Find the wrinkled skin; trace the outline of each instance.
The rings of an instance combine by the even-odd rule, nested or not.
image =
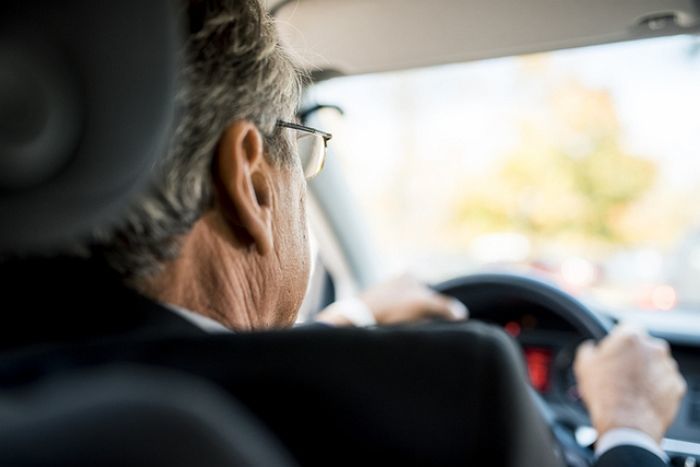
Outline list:
[[[601,436],[613,428],[631,428],[644,432],[659,444],[676,415],[680,402],[686,390],[686,384],[678,371],[677,364],[671,356],[668,342],[651,337],[638,328],[623,325],[617,328],[605,339],[597,345],[590,342],[583,343],[578,350],[574,367],[581,395],[589,411],[594,427]]]

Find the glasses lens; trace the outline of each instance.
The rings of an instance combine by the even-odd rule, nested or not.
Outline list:
[[[317,175],[322,169],[325,161],[326,151],[326,146],[323,137],[313,134],[304,134],[299,137],[297,143],[300,157],[305,177],[309,179]]]

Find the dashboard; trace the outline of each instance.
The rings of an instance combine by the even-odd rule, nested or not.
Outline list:
[[[523,351],[523,356],[532,386],[550,405],[561,422],[573,428],[590,424],[587,414],[580,397],[573,372],[573,362],[576,350],[583,339],[574,327],[564,320],[539,306],[524,303],[510,303],[506,306],[490,309],[488,315],[472,317],[501,327],[517,341]]]
[[[582,339],[581,334],[567,321],[538,305],[512,302],[500,307],[492,308],[484,315],[472,313],[473,318],[500,326],[517,341],[523,351],[523,356],[532,386],[547,402],[560,422],[574,430],[578,427],[590,426],[590,421],[580,397],[573,372],[573,362],[576,350]],[[695,454],[700,460],[700,436],[700,339],[660,334],[651,333],[668,340],[680,370],[688,384],[688,392],[682,403],[677,417],[667,434],[664,446],[668,451]]]

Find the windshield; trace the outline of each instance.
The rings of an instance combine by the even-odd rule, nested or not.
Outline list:
[[[435,281],[480,271],[514,271],[538,275],[554,282],[590,304],[609,311],[663,312],[700,311],[700,116],[700,53],[697,38],[680,36],[395,73],[341,78],[319,84],[310,92],[314,101],[339,105],[346,114],[332,122],[323,121],[334,132],[331,157],[339,158],[353,195],[363,213],[387,272],[409,271],[426,280]]]

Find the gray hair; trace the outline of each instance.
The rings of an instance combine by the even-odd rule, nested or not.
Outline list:
[[[163,262],[176,257],[179,252],[179,239],[189,231],[213,201],[212,158],[222,133],[234,120],[245,119],[257,125],[264,137],[267,146],[266,157],[273,163],[283,164],[292,161],[291,142],[275,127],[278,119],[293,116],[301,94],[303,76],[279,44],[273,22],[257,0],[185,0],[190,29],[184,51],[180,91],[176,101],[180,117],[166,153],[155,168],[155,176],[150,190],[133,204],[122,223],[115,228],[97,232],[90,255],[100,255],[114,269],[127,279],[140,278],[156,272]]]

